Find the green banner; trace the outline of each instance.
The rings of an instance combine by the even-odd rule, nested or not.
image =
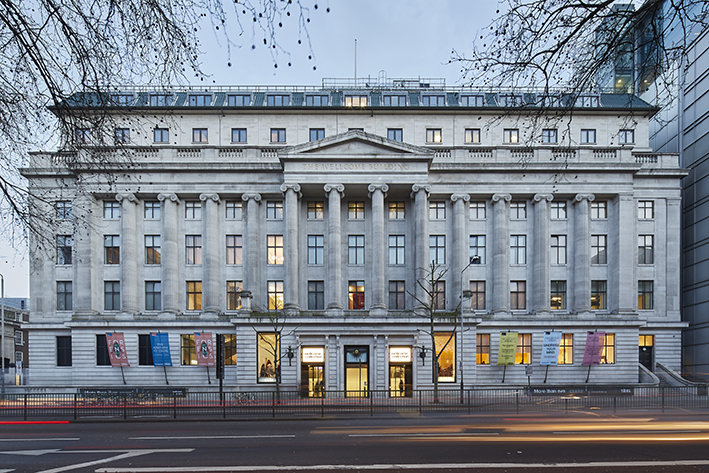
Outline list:
[[[514,365],[516,356],[518,333],[516,332],[509,332],[505,333],[501,333],[498,354],[497,365]]]

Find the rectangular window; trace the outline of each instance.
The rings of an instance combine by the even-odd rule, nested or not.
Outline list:
[[[422,106],[445,106],[445,95],[423,95],[421,98],[421,102]]]
[[[615,334],[605,333],[604,343],[600,363],[603,364],[615,364]]]
[[[104,264],[120,264],[120,237],[117,235],[104,235]]]
[[[250,106],[250,95],[228,95],[227,100],[227,106]]]
[[[81,144],[85,144],[90,142],[91,138],[91,129],[87,128],[76,128],[75,132],[76,142]]]
[[[432,306],[433,310],[437,311],[441,311],[445,310],[446,306],[446,300],[445,281],[438,281],[434,283],[433,291],[433,295]]]
[[[55,203],[56,215],[56,219],[72,219],[72,205],[71,201],[58,201]]]
[[[479,264],[486,264],[486,235],[470,235],[469,242],[469,260],[476,256],[480,257],[479,258]]]
[[[104,310],[111,311],[120,310],[120,281],[104,281]]]
[[[133,100],[133,94],[112,94],[111,97],[111,101],[113,105],[120,106],[127,106],[132,104]]]
[[[324,235],[308,235],[308,265],[320,265],[324,264]]]
[[[202,239],[201,235],[186,235],[185,239],[186,243],[185,245],[186,249],[185,256],[186,254],[186,259],[185,264],[190,265],[202,265]]]
[[[526,202],[510,202],[510,218],[514,220],[519,220],[527,218],[527,211]]]
[[[284,301],[284,285],[283,281],[277,280],[267,281],[268,295],[267,293],[268,301],[268,311],[277,311],[283,309]]]
[[[324,281],[308,281],[308,310],[324,310]]]
[[[430,129],[426,129],[426,143],[442,143],[442,130],[439,128],[434,129],[432,128],[428,128]]]
[[[24,336],[22,331],[18,330],[17,329],[14,333],[14,338],[16,347],[17,346],[22,346],[24,343]]]
[[[161,217],[161,203],[158,201],[144,201],[144,219],[152,219],[159,220]]]
[[[581,129],[581,131],[580,140],[581,144],[595,144],[596,142],[596,130],[594,129]]]
[[[559,351],[558,364],[561,365],[568,365],[573,364],[573,334],[562,334]]]
[[[354,220],[359,220],[364,219],[364,202],[348,202],[348,218]]]
[[[389,220],[400,220],[405,218],[405,202],[388,202],[389,214]]]
[[[517,348],[516,355],[515,364],[532,364],[532,334],[518,334]]]
[[[552,310],[566,310],[566,281],[557,280],[553,280],[551,283],[551,293],[550,306]]]
[[[189,106],[198,106],[202,107],[211,105],[211,95],[207,94],[196,94],[192,95],[189,95]]]
[[[566,202],[551,202],[550,211],[551,219],[567,219],[567,206]]]
[[[503,132],[503,142],[506,143],[511,144],[515,144],[519,143],[519,130],[517,129],[504,129]]]
[[[467,144],[479,144],[481,141],[481,136],[480,129],[465,129],[465,133],[464,142]]]
[[[607,201],[592,201],[591,204],[591,219],[607,219]]]
[[[348,235],[348,264],[353,265],[360,265],[364,264],[364,235]]]
[[[237,348],[236,344],[237,340],[235,334],[223,334],[224,346],[224,365],[237,365]]]
[[[57,281],[57,311],[67,311],[72,310],[72,281]]]
[[[456,376],[456,339],[455,332],[437,332],[434,334],[435,348],[438,359],[438,382],[450,383],[455,382]]]
[[[551,253],[550,251],[551,263],[553,265],[563,265],[567,264],[567,235],[552,235],[551,238]]]
[[[117,144],[125,144],[130,142],[130,128],[114,128],[114,142]]]
[[[462,95],[460,99],[461,106],[474,107],[482,107],[485,105],[484,96],[482,95]]]
[[[245,128],[232,128],[231,133],[231,142],[234,143],[246,143],[247,141],[247,129]]]
[[[328,102],[329,97],[326,95],[306,95],[306,106],[328,106],[329,100]]]
[[[597,96],[581,96],[578,100],[577,104],[582,107],[598,107],[599,105],[599,97]]]
[[[592,280],[591,283],[591,310],[605,310],[606,308],[607,282],[604,280]]]
[[[516,107],[521,106],[523,102],[521,95],[507,94],[499,94],[499,102],[500,106],[507,107]]]
[[[226,281],[227,295],[227,310],[239,310],[242,308],[241,293],[243,289],[243,285],[242,281]]]
[[[542,143],[557,143],[557,130],[555,129],[543,129],[542,132]]]
[[[402,107],[406,106],[406,95],[383,95],[383,106],[397,106]]]
[[[157,265],[161,264],[161,235],[145,235],[146,264],[153,264]]]
[[[634,130],[620,130],[618,135],[620,144],[633,144],[634,142]]]
[[[640,200],[638,203],[638,219],[654,219],[654,201]]]
[[[476,364],[481,365],[490,365],[490,334],[476,334]]]
[[[654,260],[653,241],[653,235],[638,235],[638,264],[653,264]]]
[[[192,131],[193,135],[192,142],[195,143],[207,143],[208,141],[208,129],[204,128],[193,128]]]
[[[186,310],[202,310],[202,281],[186,281]]]
[[[56,239],[57,243],[57,265],[68,265],[72,264],[72,247],[73,241],[72,236],[68,235],[57,235]]]
[[[170,106],[172,103],[172,96],[168,94],[158,94],[150,96],[150,105],[154,107],[157,106]]]
[[[389,281],[389,309],[394,310],[405,310],[405,281]]]
[[[111,364],[110,358],[108,350],[107,340],[105,334],[96,334],[96,366],[110,366]]]
[[[429,220],[446,220],[446,203],[442,201],[433,201],[429,203]]]
[[[349,281],[348,287],[349,309],[356,310],[360,310],[365,308],[365,300],[364,285],[364,281],[358,280],[353,281]]]
[[[345,98],[345,107],[367,107],[367,101],[368,95],[345,95],[344,100]]]
[[[103,201],[103,219],[120,219],[120,203],[116,201]]]
[[[638,281],[638,310],[653,310],[653,281]]]
[[[202,206],[201,202],[197,201],[185,201],[185,219],[194,220],[201,220],[202,216]]]
[[[226,235],[226,264],[231,265],[239,265],[243,264],[243,239],[241,235]]]
[[[389,235],[389,265],[405,265],[405,235]]]
[[[267,106],[288,106],[290,97],[289,95],[267,95]]]
[[[267,220],[283,220],[283,201],[267,201],[266,216]]]
[[[473,310],[485,310],[486,306],[485,289],[485,281],[470,281],[469,285],[471,293],[470,304],[470,308]]]
[[[310,138],[310,142],[319,140],[324,139],[325,135],[325,130],[322,128],[311,128],[309,131]]]
[[[272,265],[284,265],[284,240],[282,235],[267,235],[267,264]]]
[[[196,354],[194,334],[187,335],[183,334],[181,337],[180,351],[181,353],[181,366],[197,365],[197,358]]]
[[[154,143],[168,143],[169,141],[169,130],[165,128],[155,128],[154,131]]]
[[[154,364],[152,354],[152,348],[150,339],[150,335],[142,335],[138,334],[138,345],[139,365],[144,366],[151,366]]]
[[[510,235],[510,264],[526,264],[526,235]]]
[[[399,128],[389,128],[387,131],[387,138],[394,141],[403,142],[403,129]]]
[[[281,345],[280,347],[280,334],[275,331],[270,333],[257,333],[258,349],[257,358],[258,376],[257,381],[260,383],[276,383],[277,377],[280,373]]]
[[[57,366],[72,366],[72,343],[71,336],[56,336],[57,360]]]
[[[162,309],[161,304],[161,281],[145,281],[145,307],[146,311],[158,311]]]
[[[470,219],[475,220],[482,220],[486,219],[486,203],[482,201],[471,201],[469,205]]]
[[[226,210],[226,220],[242,220],[243,216],[243,211],[242,202],[236,201],[227,201],[225,206]]]
[[[607,264],[607,235],[591,235],[591,264]]]
[[[526,281],[510,281],[510,310],[521,310],[526,309]]]
[[[270,139],[271,143],[285,143],[286,141],[286,129],[284,128],[271,128],[271,130]]]
[[[433,262],[434,265],[445,265],[446,263],[445,235],[429,235],[429,261]]]
[[[312,220],[324,220],[324,202],[320,201],[312,201],[307,203],[307,219]]]

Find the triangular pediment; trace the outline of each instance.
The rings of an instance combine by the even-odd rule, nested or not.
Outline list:
[[[430,149],[388,139],[378,135],[371,134],[358,130],[352,130],[345,133],[331,136],[317,141],[305,143],[279,150],[279,158],[286,160],[301,159],[311,160],[320,157],[332,158],[337,157],[391,157],[408,158],[421,157],[430,158],[434,152]]]

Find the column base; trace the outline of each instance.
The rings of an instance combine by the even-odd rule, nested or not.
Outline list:
[[[386,308],[382,307],[371,307],[369,311],[369,315],[372,316],[384,316],[388,315],[388,311]]]
[[[284,306],[283,312],[284,316],[288,317],[299,316],[300,314],[300,309],[298,305],[294,303],[286,303]]]
[[[130,310],[125,310],[127,311],[122,311],[118,314],[116,316],[116,320],[133,320],[136,313],[137,313],[137,309],[136,311]]]
[[[207,319],[217,319],[219,315],[219,309],[213,308],[209,308],[205,310],[202,313],[200,318]]]
[[[173,320],[177,317],[178,311],[174,310],[166,310],[157,315],[158,320]]]
[[[344,314],[342,307],[341,307],[331,306],[333,307],[328,307],[325,312],[327,316],[343,316]]]

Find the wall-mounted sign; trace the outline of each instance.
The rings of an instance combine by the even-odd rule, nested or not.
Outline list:
[[[215,356],[214,351],[213,338],[211,333],[195,333],[195,345],[197,360],[199,366],[215,366]]]
[[[112,366],[129,366],[129,362],[128,362],[123,333],[106,333],[106,338],[110,361]]]
[[[324,348],[322,347],[303,347],[301,349],[302,363],[324,363],[325,359]]]
[[[559,356],[560,344],[562,333],[560,332],[545,332],[543,340],[541,360],[540,365],[544,366],[557,365]]]
[[[498,355],[497,365],[515,365],[518,336],[518,332],[507,332],[500,334],[499,348]]]
[[[389,347],[389,359],[390,363],[411,363],[411,356],[412,352],[410,347]]]
[[[151,333],[150,336],[153,361],[154,366],[172,366],[170,352],[168,333]]]
[[[604,346],[605,336],[605,332],[587,332],[587,336],[582,365],[584,366],[599,365],[601,360]]]

